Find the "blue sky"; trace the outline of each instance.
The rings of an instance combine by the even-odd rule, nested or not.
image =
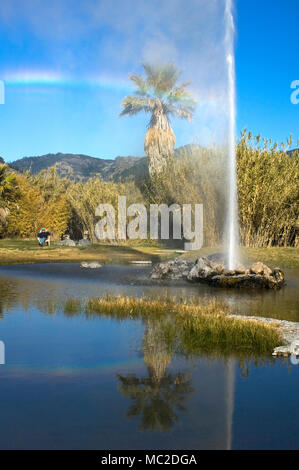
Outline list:
[[[149,117],[145,115],[119,119],[120,103],[124,96],[132,91],[128,78],[129,72],[141,72],[142,61],[173,60],[184,72],[181,79],[190,80],[192,89],[198,100],[197,112],[193,123],[174,120],[172,124],[177,138],[177,146],[193,141],[204,144],[221,139],[225,131],[226,92],[223,7],[224,0],[121,0],[54,0],[47,2],[40,0],[2,0],[0,7],[0,78],[5,82],[5,104],[0,106],[0,120],[1,138],[0,154],[7,162],[25,156],[59,152],[81,153],[104,158],[113,158],[118,155],[143,155],[143,139]],[[245,126],[254,133],[259,133],[280,142],[292,133],[295,143],[299,137],[299,106],[291,103],[291,82],[299,79],[297,26],[299,11],[298,0],[237,0],[235,14],[236,26],[237,122],[238,135]]]

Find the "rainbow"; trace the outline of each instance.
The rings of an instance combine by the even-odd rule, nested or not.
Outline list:
[[[56,73],[52,71],[40,70],[23,70],[25,71],[10,72],[4,73],[2,77],[1,77],[6,86],[20,88],[20,87],[33,88],[40,87],[45,88],[88,88],[92,87],[110,91],[117,91],[128,92],[132,90],[132,86],[128,78],[118,78],[106,76],[88,77],[77,78]]]

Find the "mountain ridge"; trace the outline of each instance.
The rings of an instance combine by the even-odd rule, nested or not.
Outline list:
[[[114,159],[109,159],[93,157],[83,154],[75,154],[59,152],[55,154],[51,153],[40,156],[27,156],[9,163],[11,167],[21,172],[29,171],[34,175],[47,168],[55,166],[60,177],[67,177],[79,181],[84,181],[87,179],[100,174],[105,181],[112,180],[117,181],[128,177],[132,174],[136,174],[141,167],[145,167],[145,157],[122,156],[118,156]]]

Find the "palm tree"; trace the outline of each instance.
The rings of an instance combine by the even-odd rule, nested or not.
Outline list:
[[[144,377],[137,377],[134,373],[124,376],[117,374],[120,383],[118,390],[122,393],[124,397],[132,399],[132,403],[125,415],[129,418],[141,416],[139,430],[152,430],[150,431],[160,430],[164,432],[169,431],[178,420],[176,410],[182,411],[186,411],[183,404],[186,400],[188,395],[193,391],[191,384],[190,375],[187,373],[177,373],[175,374],[167,374],[157,383],[155,379],[149,375]]]
[[[160,173],[166,165],[170,157],[174,154],[175,136],[170,125],[169,117],[172,116],[191,121],[192,119],[195,107],[195,101],[186,89],[189,84],[188,82],[184,82],[179,85],[177,83],[182,72],[171,63],[157,65],[143,64],[143,66],[146,77],[132,74],[129,77],[137,87],[134,96],[127,96],[122,103],[123,110],[119,116],[129,115],[131,116],[143,111],[151,114],[151,117],[145,138],[144,147],[146,155],[148,159],[149,172],[151,176]]]
[[[191,384],[190,375],[187,373],[167,373],[167,369],[172,359],[174,351],[174,333],[173,318],[167,316],[162,319],[155,320],[151,319],[147,319],[143,342],[143,354],[148,373],[148,376],[138,377],[135,374],[123,375],[116,374],[120,382],[118,389],[124,396],[131,399],[132,403],[126,415],[130,418],[141,416],[140,430],[156,430],[169,431],[178,419],[176,410],[185,411],[184,403],[189,395],[193,390]]]

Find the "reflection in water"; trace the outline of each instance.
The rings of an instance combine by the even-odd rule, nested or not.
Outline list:
[[[233,430],[233,423],[234,401],[235,379],[235,359],[229,359],[227,365],[226,400],[227,413],[226,418],[226,450],[232,450]]]
[[[190,374],[186,372],[173,374],[167,373],[167,369],[171,361],[174,351],[174,346],[173,338],[169,337],[169,333],[172,321],[171,317],[166,317],[159,320],[147,319],[143,342],[143,353],[148,375],[143,377],[138,377],[134,374],[130,374],[125,376],[119,374],[117,375],[120,382],[119,390],[125,397],[130,398],[133,402],[126,414],[128,418],[141,416],[140,430],[163,431],[169,431],[178,420],[176,410],[185,411],[183,404],[186,400],[188,395],[193,391],[191,384]]]
[[[82,272],[78,266],[0,267],[0,314],[6,321],[0,321],[0,338],[7,346],[7,364],[0,368],[0,401],[6,405],[1,409],[0,432],[0,448],[78,448],[78,442],[81,448],[124,449],[131,448],[168,449],[279,448],[298,448],[297,424],[299,407],[293,406],[299,384],[298,368],[270,357],[250,358],[221,351],[197,350],[182,336],[179,328],[175,329],[171,318],[166,315],[160,320],[145,316],[133,319],[129,317],[120,322],[118,317],[98,314],[88,315],[83,308],[86,298],[110,293],[114,295],[125,293],[130,296],[157,296],[166,288],[158,285],[134,285],[124,281],[126,272],[115,267],[107,267],[110,277],[107,283],[105,267],[99,279],[97,273]],[[221,299],[232,299],[231,307],[250,312],[295,319],[298,314],[293,308],[298,298],[298,282],[291,281],[283,293],[215,293]],[[169,287],[169,295],[197,297],[204,302],[211,292],[206,286]],[[146,370],[136,351],[136,342],[141,345]]]

